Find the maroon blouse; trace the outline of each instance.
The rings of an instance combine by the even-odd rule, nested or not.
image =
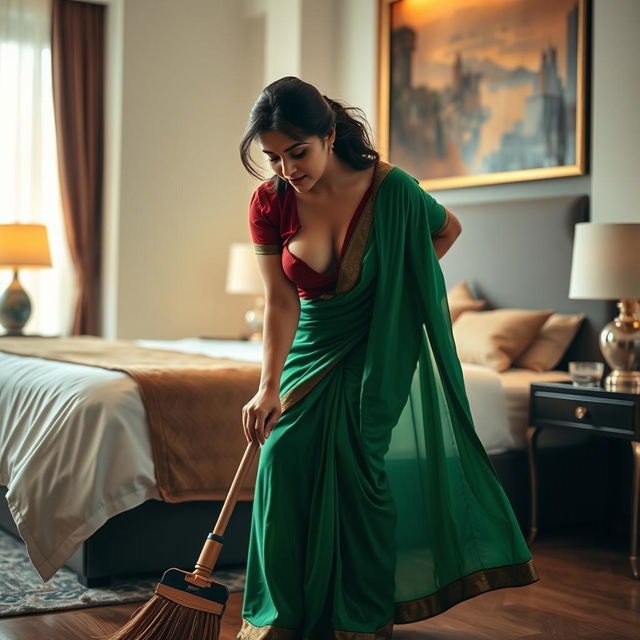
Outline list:
[[[373,184],[371,184],[363,196],[350,221],[338,260],[330,272],[323,274],[312,269],[302,260],[291,253],[288,248],[289,241],[301,227],[298,215],[295,193],[292,188],[287,188],[283,195],[279,196],[269,182],[264,182],[255,191],[250,202],[249,219],[250,232],[257,254],[273,254],[282,253],[282,265],[284,273],[297,287],[300,298],[314,298],[335,288],[339,270],[345,251],[360,216],[371,192]]]

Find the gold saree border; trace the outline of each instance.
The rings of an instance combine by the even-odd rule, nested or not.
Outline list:
[[[300,632],[294,629],[271,625],[260,627],[255,626],[243,618],[241,630],[236,636],[236,640],[388,640],[391,638],[393,629],[393,618],[373,632],[363,632],[340,630],[331,630],[323,634],[317,634],[310,636],[301,636]]]
[[[322,294],[320,298],[329,299],[337,294],[346,292],[354,287],[359,276],[362,261],[374,215],[375,198],[380,185],[393,166],[383,161],[378,161],[373,179],[372,192],[357,222],[344,254],[339,270],[335,292]]]
[[[339,270],[335,292],[320,295],[320,299],[329,299],[338,294],[347,292],[354,287],[360,274],[361,265],[373,220],[375,199],[378,188],[393,166],[383,161],[378,161],[372,183],[372,191],[358,220],[344,254]],[[281,408],[282,414],[292,407],[310,392],[327,374],[336,363],[336,361],[320,370],[303,383],[292,388],[281,397]]]
[[[446,585],[435,593],[415,600],[396,603],[394,618],[372,633],[338,630],[334,630],[322,637],[300,637],[299,632],[294,629],[271,625],[258,628],[243,618],[242,627],[235,640],[387,640],[391,637],[394,624],[406,624],[419,621],[442,613],[458,603],[489,591],[510,587],[525,586],[540,580],[532,558],[528,562],[482,569],[467,575]]]
[[[282,246],[278,244],[266,245],[257,244],[253,243],[255,254],[260,255],[267,255],[278,254],[282,253]]]
[[[281,398],[281,412],[283,413],[289,409],[302,399],[306,395],[320,382],[337,363],[335,360],[334,362],[326,366],[304,382],[290,389]]]
[[[415,600],[396,603],[394,622],[400,624],[405,624],[425,619],[439,614],[463,601],[489,591],[509,587],[524,586],[540,580],[532,559],[524,563],[482,569],[462,577],[446,585],[435,593]]]

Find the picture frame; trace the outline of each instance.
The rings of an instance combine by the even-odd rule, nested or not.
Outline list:
[[[376,136],[381,157],[416,177],[424,189],[435,190],[584,175],[586,171],[586,101],[588,0],[378,0],[378,71]]]

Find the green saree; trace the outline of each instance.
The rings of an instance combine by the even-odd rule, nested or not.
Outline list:
[[[435,616],[459,602],[492,589],[525,585],[539,580],[533,561],[507,498],[474,427],[452,333],[444,278],[430,238],[437,204],[406,172],[382,162],[378,163],[372,192],[345,251],[335,291],[314,299],[302,299],[299,324],[281,376],[282,415],[261,449],[254,498],[240,640],[328,638],[343,640],[376,640],[390,637],[393,626]]]

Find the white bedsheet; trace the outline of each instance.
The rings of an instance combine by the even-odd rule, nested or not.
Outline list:
[[[77,547],[111,517],[158,496],[142,402],[133,379],[122,373],[104,369],[0,353],[0,483],[8,487],[6,498],[12,515],[35,568],[46,582],[70,556]]]
[[[0,483],[8,487],[7,502],[34,566],[45,582],[55,573],[82,543],[110,518],[158,496],[143,404],[134,381],[125,374],[98,368],[0,353]],[[509,377],[479,365],[463,363],[464,379],[478,437],[489,454],[523,446],[524,427],[512,418],[523,413],[522,403],[528,404],[528,385],[532,372]],[[136,341],[142,346],[171,349],[260,362],[263,345],[245,342],[186,339],[173,341]],[[547,372],[554,379],[567,375],[563,372]],[[502,383],[506,378],[510,394],[506,394]]]

